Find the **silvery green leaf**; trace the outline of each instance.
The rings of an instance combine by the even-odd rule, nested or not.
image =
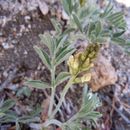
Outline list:
[[[48,83],[38,80],[29,80],[24,83],[27,85],[29,85],[34,88],[39,89],[43,89],[50,88],[50,85]]]
[[[41,42],[49,48],[49,51],[52,57],[54,55],[55,47],[56,47],[55,44],[56,44],[55,41],[55,37],[53,37],[48,33],[44,33],[46,34],[40,34],[39,37],[41,38]]]
[[[35,51],[36,51],[43,63],[43,65],[44,63],[49,70],[51,69],[51,67],[50,58],[48,54],[43,50],[39,47],[35,46],[34,47]]]
[[[72,4],[72,0],[62,0],[62,2],[64,9],[68,15],[70,15],[72,11],[73,7]]]
[[[75,49],[71,48],[69,49],[68,47],[66,48],[62,51],[62,49],[61,49],[56,58],[55,66],[56,64],[56,66],[63,62],[63,61],[67,60],[72,53],[74,53]]]
[[[40,34],[39,36],[41,40],[41,44],[42,43],[48,47],[50,52],[51,52],[51,50],[52,38],[50,34],[48,33],[44,33],[46,34]]]
[[[113,36],[114,38],[122,36],[125,32],[124,30],[113,34]]]
[[[54,27],[57,34],[61,34],[62,32],[62,28],[61,24],[54,19],[51,19],[51,21]]]
[[[111,24],[115,26],[116,28],[125,29],[126,27],[126,23],[122,12],[118,12],[114,13],[107,17],[107,19],[110,23]]]
[[[82,129],[81,125],[79,121],[74,121],[67,123],[64,125],[63,125],[62,129],[65,130],[82,130]]]
[[[0,108],[0,112],[4,113],[5,112],[7,111],[15,105],[15,102],[11,99],[9,99],[5,101],[4,100],[3,104]]]
[[[73,13],[74,11],[77,15],[78,12],[81,8],[79,2],[79,0],[74,0],[73,5],[72,9],[73,7]]]
[[[79,10],[79,17],[81,20],[86,18],[89,14],[88,10],[89,12],[88,8],[83,8]]]
[[[102,15],[101,13],[101,18],[106,17],[112,13],[113,7],[110,1],[109,3],[105,9],[103,13]]]
[[[78,30],[79,28],[82,33],[83,31],[83,29],[79,19],[76,14],[73,14],[73,17],[74,21],[76,24],[78,28]]]
[[[39,116],[40,112],[42,112],[42,108],[39,106],[36,107],[35,108],[34,106],[33,111],[31,111],[28,115],[24,115],[18,118],[19,122],[22,123],[27,123],[40,121],[40,117]]]
[[[126,43],[126,45],[130,46],[130,40],[127,40]]]
[[[95,30],[95,23],[94,22],[90,22],[88,26],[87,36],[90,37],[92,33],[93,30]]]
[[[90,91],[88,91],[88,86],[85,85],[83,91],[83,95],[81,108],[77,114],[77,118],[81,119],[85,119],[92,120],[93,118],[93,121],[97,120],[101,115],[100,113],[95,111],[95,109],[101,105],[99,99],[96,94],[95,94]]]
[[[18,121],[16,121],[16,130],[21,130],[20,125]]]
[[[95,30],[96,28],[96,35],[98,36],[102,30],[102,25],[100,21],[97,21],[96,26]]]
[[[68,35],[66,35],[62,36],[57,42],[57,44],[55,52],[56,54],[62,46],[63,48],[63,46],[65,43],[67,39]]]
[[[24,95],[28,97],[31,95],[31,90],[27,87],[21,87],[17,92],[16,94],[17,96]]]
[[[116,38],[112,38],[112,40],[111,38],[112,42],[117,43],[121,45],[125,44],[123,45],[125,45],[126,41],[124,38],[118,37]]]
[[[75,28],[68,27],[63,33],[63,35],[65,35],[75,31]]]
[[[66,72],[63,72],[59,73],[59,74],[56,78],[56,86],[60,84],[69,78],[70,78],[70,73]]]
[[[30,116],[23,116],[19,118],[19,122],[24,123],[31,123],[29,122],[33,123],[31,122],[36,122],[38,119],[34,117]]]
[[[88,91],[89,93],[88,89],[88,85],[86,83],[83,89],[82,104],[83,105],[84,105],[88,103],[89,98]]]
[[[1,123],[14,122],[12,123],[16,122],[17,117],[15,113],[13,113],[15,112],[11,113],[7,111],[3,117],[1,118],[0,119],[0,123]]]

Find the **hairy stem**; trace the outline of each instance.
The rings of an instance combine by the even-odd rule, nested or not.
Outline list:
[[[73,78],[71,78],[66,85],[63,90],[61,94],[61,97],[58,104],[57,105],[55,109],[51,115],[51,120],[53,118],[60,108],[62,104],[62,103],[64,100],[65,96],[73,82]]]
[[[55,66],[53,66],[51,72],[51,89],[52,87],[51,92],[50,104],[48,112],[48,113],[49,118],[51,114],[53,109],[54,102],[55,90],[56,92],[55,83]]]

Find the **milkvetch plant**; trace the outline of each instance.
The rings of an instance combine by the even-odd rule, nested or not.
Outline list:
[[[39,113],[41,112],[41,108],[39,107],[35,108],[35,111],[31,111],[31,112],[27,114],[29,115],[21,115],[23,116],[17,115],[17,113],[12,109],[11,109],[14,105],[15,107],[15,101],[11,99],[6,99],[8,100],[2,101],[0,103],[0,125],[4,124],[5,123],[9,123],[7,122],[11,123],[15,123],[15,129],[17,130],[21,130],[21,126],[19,125],[23,124],[27,124],[31,122],[31,123],[34,122],[40,121],[40,118],[38,118]]]
[[[65,130],[67,130],[66,125],[71,121],[73,121],[72,125],[72,127],[70,123],[70,129],[78,128],[80,124],[80,128],[82,128],[81,121],[83,119],[87,119],[96,123],[97,119],[101,116],[99,112],[95,112],[94,110],[100,105],[100,103],[96,95],[91,93],[91,95],[90,96],[88,91],[87,93],[87,90],[83,97],[85,101],[82,104],[82,106],[78,113],[73,116],[68,122],[63,122],[63,123],[56,119],[55,118],[56,115],[58,111],[59,111],[62,104],[65,99],[66,94],[71,86],[75,83],[87,83],[91,78],[91,74],[89,71],[93,66],[93,61],[96,57],[98,53],[99,49],[99,44],[95,43],[96,44],[90,44],[84,51],[76,53],[76,49],[75,49],[73,44],[69,40],[69,35],[66,33],[61,31],[59,27],[55,22],[53,19],[52,22],[54,26],[56,31],[55,35],[52,35],[48,33],[50,32],[43,34],[45,35],[40,35],[41,40],[43,44],[47,47],[49,51],[48,53],[44,51],[41,47],[35,46],[34,47],[34,48],[46,67],[50,71],[51,75],[51,83],[47,83],[42,81],[34,80],[30,80],[26,83],[36,88],[41,89],[49,88],[51,89],[51,93],[50,102],[48,113],[48,117],[44,123],[43,122],[43,127],[47,127],[50,125],[57,125],[61,128]],[[58,85],[62,83],[67,80],[67,82],[62,91],[59,100],[58,104],[56,104],[54,98],[55,100],[56,89]],[[65,62],[67,61],[69,72],[60,72],[56,77],[56,67],[63,62]],[[87,98],[84,98],[85,94],[86,94]]]
[[[74,84],[80,83],[85,84],[90,81],[91,77],[90,69],[94,66],[93,62],[95,58],[96,58],[100,48],[100,44],[104,43],[105,41],[109,41],[121,43],[125,43],[127,42],[123,37],[126,27],[126,23],[123,16],[122,12],[114,12],[113,7],[110,2],[105,8],[102,12],[96,4],[95,0],[62,0],[63,7],[69,18],[69,19],[63,30],[61,24],[57,21],[53,19],[52,21],[55,31],[53,35],[51,33],[47,32],[42,35],[40,35],[41,41],[44,45],[48,48],[49,52],[44,51],[41,47],[35,46],[33,47],[41,59],[43,63],[50,72],[51,74],[51,82],[49,83],[37,80],[31,80],[27,81],[27,84],[35,88],[39,89],[43,89],[50,88],[51,92],[50,102],[49,106],[48,115],[47,119],[40,126],[41,129],[46,128],[50,126],[54,126],[54,125],[59,127],[63,130],[82,130],[84,127],[82,122],[86,121],[90,123],[92,122],[95,124],[97,123],[97,119],[102,115],[98,112],[94,110],[101,105],[97,95],[93,93],[87,89],[87,85],[84,86],[82,97],[82,103],[80,109],[70,119],[65,122],[60,122],[62,121],[56,119],[56,114],[61,110],[61,106],[70,87]],[[81,40],[85,40],[88,42],[88,46],[82,51],[77,51],[75,48],[73,43],[80,39]],[[55,97],[57,86],[65,81],[67,82],[62,91],[60,95],[58,103],[55,102]],[[63,63],[67,63],[69,71],[61,72],[57,75],[56,73],[56,69],[59,65]]]

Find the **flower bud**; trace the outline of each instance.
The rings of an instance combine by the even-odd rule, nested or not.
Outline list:
[[[91,73],[86,73],[88,74],[84,74],[81,78],[81,82],[83,83],[87,82],[91,80]]]

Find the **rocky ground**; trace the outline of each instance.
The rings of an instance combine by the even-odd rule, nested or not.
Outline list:
[[[0,101],[4,100],[7,98],[12,98],[17,102],[17,106],[14,108],[18,114],[25,113],[31,109],[37,104],[42,104],[46,98],[49,92],[42,92],[38,90],[34,90],[30,89],[22,83],[28,78],[39,79],[49,81],[49,72],[45,68],[38,57],[33,48],[34,45],[41,45],[40,40],[38,35],[48,30],[52,30],[53,27],[50,21],[50,17],[55,16],[59,19],[67,19],[63,11],[59,2],[52,2],[48,0],[45,0],[46,2],[39,3],[39,0],[28,0],[28,2],[21,0],[15,2],[7,0],[0,0],[0,90],[3,92],[0,92]],[[100,72],[98,75],[98,80],[101,80],[99,84],[96,84],[104,87],[100,90],[98,90],[99,97],[103,103],[101,108],[99,108],[103,116],[98,125],[97,130],[130,130],[130,58],[129,54],[125,52],[123,48],[117,45],[109,44],[108,46],[104,46],[101,51],[101,54],[103,58],[99,64],[99,61],[97,67]],[[76,110],[72,102],[80,102],[80,98],[81,90],[77,90],[77,88],[74,88],[67,97],[66,103],[64,103],[63,108],[67,113],[63,111],[63,118],[71,116]],[[122,10],[126,16],[126,18],[128,25],[128,30],[126,33],[126,37],[129,38],[130,34],[130,10],[119,4],[115,3],[115,8]],[[4,124],[3,126],[0,126],[0,130],[7,130]],[[61,65],[61,69],[65,68]],[[93,85],[90,82],[91,86],[96,86]],[[74,101],[76,97],[79,98]],[[104,67],[100,66],[104,65]]]

